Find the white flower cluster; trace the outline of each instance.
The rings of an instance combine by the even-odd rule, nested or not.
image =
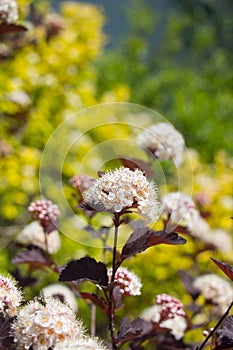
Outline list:
[[[14,0],[1,0],[0,3],[0,21],[3,21],[8,23],[12,23],[18,20],[18,6],[16,1]]]
[[[212,230],[207,221],[200,216],[199,216],[189,222],[188,227],[192,236],[199,239],[206,244],[209,245],[214,248],[223,252],[224,253],[230,253],[232,250],[232,240],[228,233],[223,230],[220,229]]]
[[[160,326],[171,330],[171,334],[175,337],[176,340],[180,340],[184,335],[188,325],[186,319],[182,316],[176,316],[173,318],[171,318],[164,321],[160,323]]]
[[[196,278],[194,282],[194,287],[199,289],[204,298],[207,302],[211,302],[214,306],[214,311],[221,315],[226,311],[233,299],[233,289],[230,283],[226,280],[214,274],[207,274]]]
[[[138,276],[134,273],[126,268],[122,267],[120,267],[116,272],[114,282],[115,280],[116,285],[118,285],[122,294],[122,296],[131,296],[140,295],[141,293],[141,289],[142,285],[140,280]],[[112,275],[112,268],[108,269],[108,273],[109,281],[111,281]]]
[[[148,182],[142,171],[137,168],[134,172],[128,168],[121,167],[121,168],[106,173],[101,177],[95,180],[90,188],[83,194],[86,201],[92,205],[103,206],[104,209],[115,213],[119,213],[123,210],[129,208],[137,208],[139,214],[153,221],[157,220],[159,213],[159,208],[156,184],[152,182]]]
[[[17,309],[20,305],[23,299],[21,290],[17,287],[17,283],[13,278],[7,277],[0,275],[0,312],[6,313],[9,317],[14,317],[17,313]]]
[[[221,229],[214,229],[216,230],[212,230],[212,233],[210,239],[211,239],[211,243],[215,246],[215,248],[227,254],[232,252],[232,248],[233,244],[232,243],[232,239],[230,235],[225,231]]]
[[[162,294],[157,296],[155,305],[144,310],[140,317],[147,321],[158,323],[160,327],[170,329],[172,334],[175,338],[177,340],[181,339],[184,335],[185,331],[187,328],[187,322],[185,316],[185,312],[182,303],[178,299],[166,294]]]
[[[55,299],[50,298],[44,300],[43,304],[36,300],[32,301],[20,310],[12,327],[12,331],[14,338],[18,350],[28,349],[33,348],[33,350],[47,350],[54,347],[59,342],[77,337],[78,339],[83,337],[84,329],[81,321],[77,321],[74,314],[70,308],[59,301]]]
[[[22,108],[26,108],[31,104],[31,100],[30,97],[25,91],[21,90],[17,90],[9,93],[8,96],[9,100],[18,105],[22,107]]]
[[[45,251],[48,251],[48,253],[52,254],[56,252],[60,249],[61,244],[59,234],[57,230],[55,230],[45,236],[44,230],[43,229],[39,222],[35,221],[28,225],[21,231],[17,237],[17,242],[24,244],[31,244],[35,246],[40,248]]]
[[[178,166],[182,163],[183,158],[184,144],[184,140],[181,134],[171,125],[167,123],[158,123],[153,125],[149,128],[145,130],[142,134],[140,134],[138,138],[138,142],[140,146],[146,148],[153,153],[156,158],[160,160],[164,160],[173,159],[175,164]]]
[[[199,214],[195,207],[195,205],[191,198],[187,195],[184,194],[180,192],[170,192],[162,197],[161,201],[162,203],[162,209],[163,217],[164,215],[167,220],[169,218],[173,223],[178,224],[182,224],[189,227],[190,222],[192,222],[197,218],[199,217]]]
[[[57,344],[54,348],[54,350],[107,350],[107,348],[96,338],[90,338],[84,337],[80,339],[74,339],[63,341],[65,342],[57,343]]]
[[[60,299],[60,301],[68,305],[75,313],[77,310],[77,302],[75,297],[73,293],[67,286],[57,283],[46,286],[42,289],[40,293],[43,298],[51,298],[49,297]]]

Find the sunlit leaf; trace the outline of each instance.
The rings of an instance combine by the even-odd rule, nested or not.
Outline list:
[[[154,231],[146,227],[140,227],[134,231],[131,235],[122,249],[121,258],[122,261],[127,258],[131,256],[141,252],[153,246],[161,244],[174,245],[183,244],[187,241],[185,239],[174,232],[168,233],[164,231]]]

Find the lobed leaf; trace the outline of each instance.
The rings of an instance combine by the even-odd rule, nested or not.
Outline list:
[[[136,338],[143,332],[143,325],[145,321],[144,320],[140,318],[136,318],[135,320],[131,322],[129,317],[124,317],[121,322],[119,326],[119,328],[117,342],[123,344]]]
[[[108,278],[106,265],[102,262],[98,262],[93,258],[87,256],[78,260],[73,260],[69,262],[66,266],[61,272],[59,279],[59,281],[65,282],[74,281],[82,281],[87,280],[93,283],[98,284],[104,286],[108,286]]]

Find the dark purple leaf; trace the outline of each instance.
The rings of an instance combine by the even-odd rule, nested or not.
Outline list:
[[[28,250],[22,251],[13,258],[12,261],[13,264],[22,264],[20,263],[37,264],[47,266],[52,266],[50,265],[54,263],[53,262],[48,255],[39,248],[35,247],[32,248]]]
[[[118,336],[117,340],[120,344],[124,344],[124,343],[132,340],[136,338],[143,332],[143,328],[144,320],[139,318],[137,318],[132,322],[131,322],[129,317],[124,317],[121,322],[119,326]]]
[[[214,350],[233,349],[233,316],[229,316],[223,321],[222,326],[221,328],[220,328],[216,331],[215,344]]]
[[[87,256],[78,260],[70,261],[66,266],[61,272],[59,279],[59,281],[65,282],[74,281],[80,281],[87,280],[96,284],[104,286],[108,286],[108,278],[106,265],[101,262],[98,262],[94,259]]]
[[[88,217],[92,218],[96,213],[101,212],[106,212],[106,210],[103,205],[97,204],[99,205],[93,205],[85,201],[83,201],[76,207],[82,210]]]
[[[5,23],[0,23],[0,35],[4,35],[12,33],[18,33],[27,31],[27,28],[24,26],[19,24],[7,23],[3,22]]]
[[[100,307],[105,314],[108,314],[108,307],[104,299],[99,296],[95,295],[97,294],[92,294],[84,292],[80,292],[80,296],[84,299],[86,299],[90,300],[96,305]]]
[[[179,270],[178,272],[181,280],[187,292],[190,294],[194,301],[198,296],[199,296],[200,292],[197,288],[195,288],[193,284],[195,279],[186,271],[182,270]]]
[[[134,159],[127,159],[120,157],[118,159],[122,164],[123,166],[128,168],[133,171],[136,169],[138,169],[145,173],[146,176],[150,178],[154,178],[155,176],[155,175],[154,171],[150,169],[148,164],[145,162],[141,160],[133,158]]]
[[[149,248],[149,247],[161,244],[175,245],[179,244],[183,244],[187,241],[185,239],[174,232],[168,233],[164,231],[154,231],[146,227],[140,227],[132,233],[124,246],[122,250],[121,257],[121,261],[131,256],[141,252]]]
[[[28,275],[29,276],[24,277],[21,272],[17,267],[14,271],[11,271],[11,273],[14,277],[19,283],[20,286],[24,288],[24,287],[29,286],[35,285],[37,283],[37,279]]]
[[[124,304],[122,302],[122,294],[120,290],[121,289],[120,286],[116,285],[113,289],[113,296],[115,309],[118,309],[124,306]]]
[[[0,340],[1,340],[9,336],[10,326],[11,328],[11,323],[12,319],[6,316],[4,316],[1,312],[0,315]]]
[[[227,263],[223,262],[220,261],[213,258],[211,258],[214,263],[231,279],[233,282],[233,266]]]
[[[160,244],[174,245],[185,244],[186,242],[186,241],[183,237],[179,236],[176,232],[172,232],[168,233],[164,231],[159,231],[152,233],[148,238],[147,243],[148,241],[149,246],[152,246]]]

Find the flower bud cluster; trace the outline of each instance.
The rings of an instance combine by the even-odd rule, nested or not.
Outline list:
[[[116,272],[114,282],[115,280],[115,284],[119,286],[122,296],[131,296],[140,295],[141,293],[141,289],[142,285],[140,280],[138,276],[131,271],[130,271],[126,268],[120,267]],[[112,273],[112,269],[108,269],[109,282],[110,280],[111,282]]]
[[[183,305],[180,301],[174,297],[171,296],[164,293],[160,295],[157,295],[156,299],[156,303],[157,305],[161,305],[161,313],[160,311],[161,320],[164,320],[168,318],[173,318],[176,316],[185,316],[185,313]]]
[[[86,175],[82,174],[78,175],[76,175],[72,177],[69,181],[73,188],[75,188],[79,194],[81,194],[85,191],[93,184],[92,179],[92,178]]]
[[[182,338],[187,328],[187,324],[186,315],[182,303],[177,299],[169,295],[161,294],[156,297],[156,303],[155,305],[144,310],[140,317],[149,322],[150,321],[153,323],[158,323],[160,327],[170,329],[171,334],[178,340]]]
[[[56,222],[60,214],[60,212],[58,209],[57,205],[46,199],[41,199],[43,200],[38,200],[34,202],[33,202],[29,205],[28,210],[31,215],[33,219],[38,220],[43,228],[46,228],[50,221],[51,222]]]

